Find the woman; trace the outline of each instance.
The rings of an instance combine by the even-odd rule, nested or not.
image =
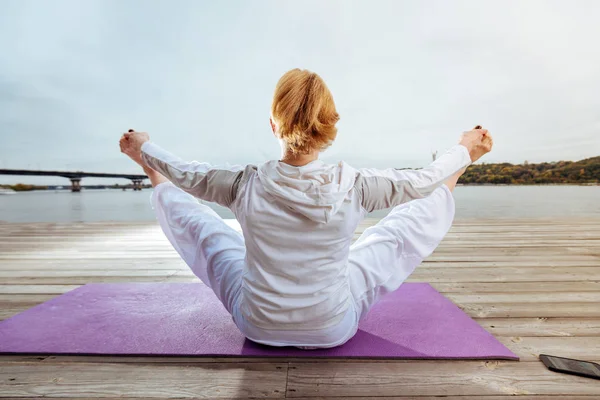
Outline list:
[[[243,168],[219,169],[205,163],[185,162],[150,142],[147,133],[129,131],[120,139],[121,150],[143,167],[154,187],[152,201],[159,223],[170,242],[196,275],[215,292],[243,334],[252,341],[274,346],[294,346],[306,348],[327,348],[343,344],[356,333],[359,322],[382,296],[397,289],[423,260],[430,255],[450,228],[454,214],[453,190],[458,179],[468,165],[492,149],[492,138],[486,130],[476,129],[464,134],[459,143],[426,168],[419,170],[397,170],[355,169],[343,162],[333,165],[318,160],[319,153],[331,145],[337,134],[336,124],[339,119],[331,93],[317,73],[295,69],[284,74],[277,84],[271,110],[271,129],[283,148],[281,159]],[[231,209],[240,223],[243,236],[232,229],[210,208],[197,202],[196,197]],[[368,212],[394,207],[387,217],[368,229],[352,245],[353,233]]]

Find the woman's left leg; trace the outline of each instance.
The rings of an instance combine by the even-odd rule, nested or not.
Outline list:
[[[349,271],[350,287],[360,319],[366,316],[372,306],[382,297],[399,288],[421,262],[435,250],[452,225],[455,209],[455,203],[450,189],[453,185],[451,181],[449,186],[445,185],[435,190],[430,196],[403,204],[394,208],[388,215],[375,225],[366,229],[360,237],[351,247],[349,259]]]

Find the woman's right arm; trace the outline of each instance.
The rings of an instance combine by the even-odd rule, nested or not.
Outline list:
[[[383,170],[373,169],[362,169],[358,171],[355,187],[361,197],[363,208],[368,212],[392,207],[416,199],[426,197],[443,184],[453,175],[465,168],[491,150],[491,138],[487,130],[477,129],[464,134],[459,144],[452,147],[444,154],[428,166],[419,170],[399,170],[391,168]]]

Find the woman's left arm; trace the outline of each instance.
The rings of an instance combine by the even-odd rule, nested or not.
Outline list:
[[[172,182],[176,186],[199,199],[217,203],[228,208],[236,197],[239,185],[244,175],[243,167],[221,168],[216,168],[207,163],[202,163],[195,161],[185,161],[168,152],[152,142],[146,140],[141,147],[141,156],[144,163],[151,168],[159,172]]]
[[[225,168],[216,168],[207,163],[200,163],[195,161],[187,162],[166,151],[150,141],[147,133],[130,131],[123,136],[126,141],[125,152],[138,158],[145,165],[157,171],[163,175],[176,186],[188,193],[203,200],[217,203],[228,208],[235,201],[240,184],[244,179],[245,173],[248,168],[239,167]]]

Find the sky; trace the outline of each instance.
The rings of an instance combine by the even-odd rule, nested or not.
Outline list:
[[[270,104],[276,82],[290,68],[305,68],[319,73],[331,89],[341,118],[336,143],[321,156],[328,162],[344,160],[358,167],[422,167],[431,161],[431,151],[442,152],[457,142],[461,133],[480,123],[494,136],[495,148],[481,162],[530,162],[576,160],[600,155],[600,1],[418,1],[187,1],[111,0],[62,1],[0,0],[0,168],[51,169],[125,173],[138,172],[139,168],[118,151],[118,138],[129,128],[148,132],[152,140],[181,158],[220,164],[258,163],[280,157],[280,149],[269,128]],[[69,183],[63,178],[0,176],[0,183]],[[89,178],[82,183],[113,183]]]

